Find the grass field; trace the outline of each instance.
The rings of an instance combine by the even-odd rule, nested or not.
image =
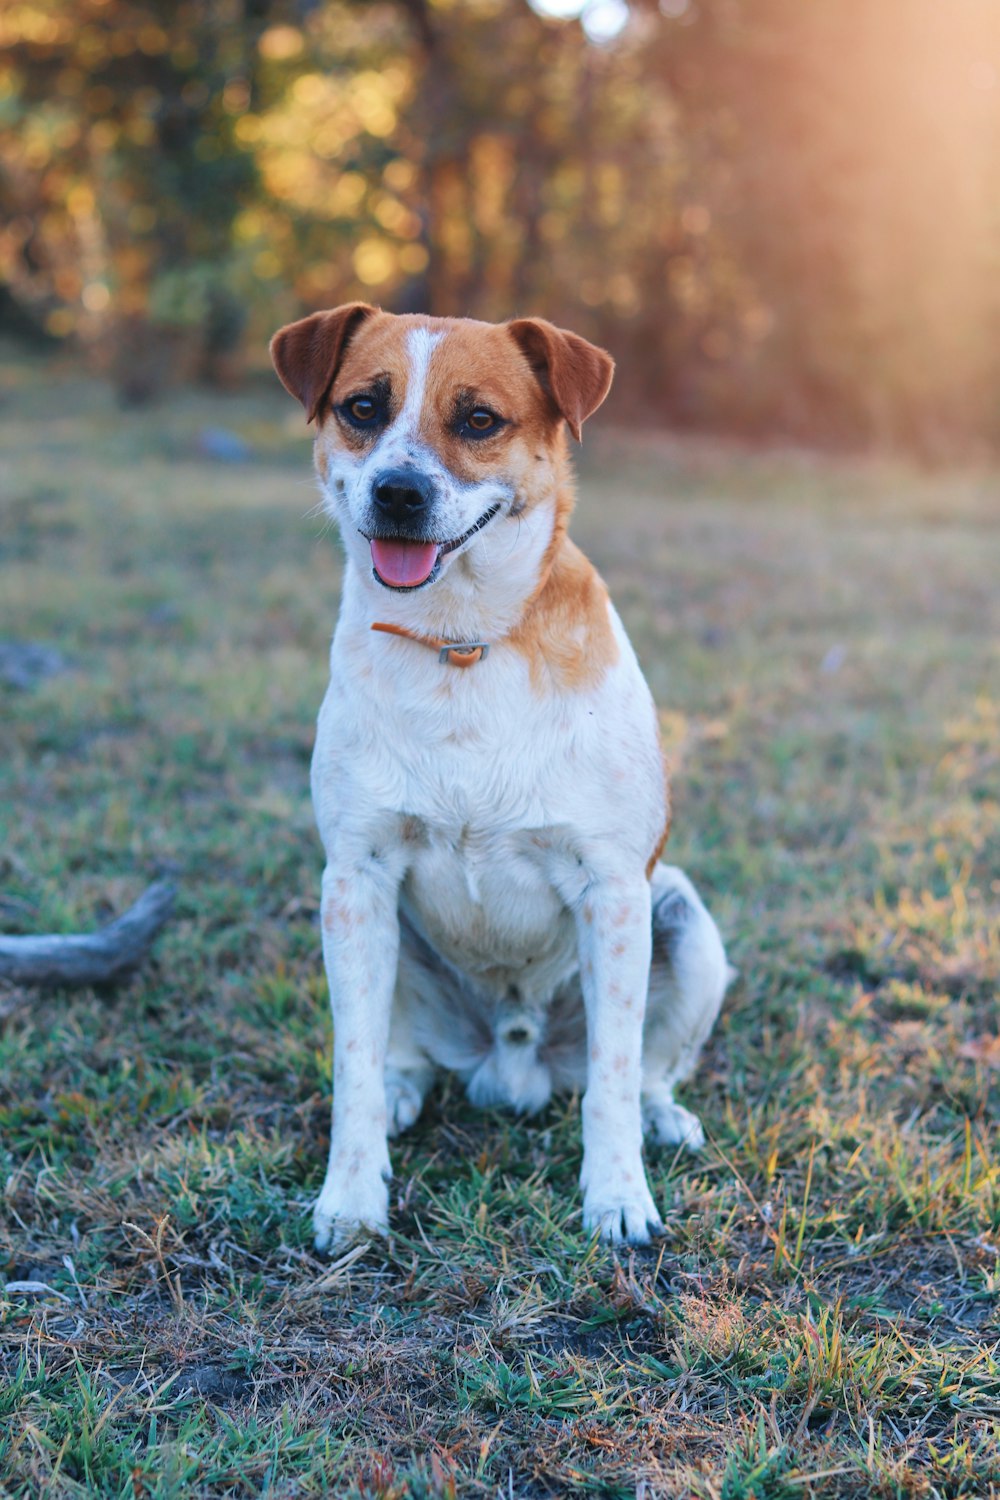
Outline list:
[[[339,554],[317,518],[302,418],[276,387],[228,397],[185,392],[155,410],[121,414],[104,387],[64,368],[11,364],[0,392],[0,637],[56,645],[68,669],[21,690],[0,687],[0,928],[66,931],[116,915],[159,872],[179,879],[179,908],[144,972],[115,994],[0,995],[0,1273],[43,1290],[0,1292],[0,1493],[15,1496],[641,1496],[748,1497],[1000,1495],[1000,1160],[997,1155],[1000,819],[1000,478],[983,470],[929,474],[887,461],[846,461],[596,432],[585,445],[576,535],[606,575],[657,695],[676,778],[671,855],[703,888],[741,973],[686,1103],[701,1114],[710,1142],[700,1158],[658,1152],[649,1163],[667,1234],[652,1250],[618,1256],[588,1243],[579,1224],[579,1105],[563,1100],[531,1124],[472,1111],[454,1086],[438,1092],[393,1156],[392,1237],[324,1262],[312,1253],[307,1209],[322,1179],[328,1132],[330,1026],[316,920],[321,858],[307,796],[307,769],[337,597]],[[198,452],[205,426],[233,429],[254,448],[251,460],[225,465]]]

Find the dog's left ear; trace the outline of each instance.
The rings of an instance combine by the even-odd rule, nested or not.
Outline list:
[[[355,302],[333,309],[316,313],[280,329],[271,340],[270,353],[276,372],[286,388],[305,408],[308,422],[313,420],[332,385],[348,344],[361,322],[379,310],[364,302]]]
[[[614,371],[614,362],[609,354],[574,333],[558,328],[543,318],[516,319],[507,325],[510,333],[525,355],[540,383],[569,427],[576,440],[580,442],[582,424],[603,402],[609,391]]]

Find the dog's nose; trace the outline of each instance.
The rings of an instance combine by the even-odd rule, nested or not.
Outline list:
[[[373,483],[373,496],[376,505],[387,518],[397,523],[409,521],[419,516],[429,505],[434,498],[435,488],[432,480],[415,468],[402,468],[384,472],[376,477]]]

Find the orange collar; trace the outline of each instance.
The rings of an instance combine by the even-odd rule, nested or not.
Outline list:
[[[382,632],[411,640],[437,652],[440,663],[460,667],[468,667],[484,659],[489,651],[489,644],[481,642],[451,642],[439,637],[424,635],[399,625],[383,622],[373,622],[370,628],[374,631]]]

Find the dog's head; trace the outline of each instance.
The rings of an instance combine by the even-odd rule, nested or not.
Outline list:
[[[432,586],[464,557],[470,559],[499,531],[551,503],[564,460],[564,423],[578,439],[582,423],[603,402],[611,382],[614,361],[603,350],[541,319],[519,319],[499,326],[468,320],[390,315],[358,302],[313,315],[279,330],[270,349],[279,378],[317,424],[316,460],[327,503],[340,522],[347,551],[380,586],[398,591]]]

